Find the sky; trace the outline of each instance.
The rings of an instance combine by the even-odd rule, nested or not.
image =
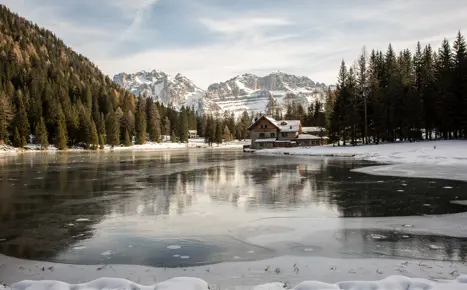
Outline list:
[[[199,87],[206,88],[212,83],[224,81],[243,73],[253,73],[261,76],[278,71],[309,77],[315,81],[333,85],[336,81],[338,69],[343,58],[351,66],[365,46],[368,51],[372,49],[386,49],[389,43],[397,50],[408,48],[413,49],[418,41],[438,47],[444,37],[452,41],[458,31],[467,33],[467,1],[455,0],[282,0],[0,0],[14,12],[52,31],[68,45],[94,62],[103,72],[111,77],[120,72],[130,73],[155,69],[174,75],[180,73],[193,80]]]

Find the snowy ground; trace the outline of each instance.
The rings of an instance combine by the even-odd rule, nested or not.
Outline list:
[[[1,261],[9,267],[0,266],[3,282],[15,289],[42,290],[49,289],[50,284],[60,289],[150,289],[143,286],[158,283],[154,289],[175,290],[207,290],[209,285],[214,289],[277,290],[282,289],[307,290],[330,289],[365,290],[408,289],[442,289],[449,290],[466,289],[467,285],[456,283],[461,282],[467,283],[467,277],[458,275],[467,272],[467,266],[450,262],[412,261],[392,259],[388,260],[372,259],[357,259],[347,260],[326,258],[282,257],[260,261],[236,263],[225,263],[208,266],[172,269],[155,268],[140,266],[118,265],[96,265],[80,266],[21,260],[0,255]],[[338,283],[342,281],[376,281],[392,275],[400,275],[430,279],[424,280],[395,277],[379,282],[356,282]],[[84,285],[68,285],[88,282],[102,277],[107,277]],[[182,278],[163,283],[162,282],[177,277],[192,277],[196,279]],[[450,279],[458,279],[451,284],[441,283]],[[32,282],[42,280],[58,280],[66,283],[54,281]],[[309,281],[326,281],[326,283],[304,282]],[[435,288],[429,288],[436,284],[432,281],[440,282]],[[12,284],[20,280],[24,281],[20,283]],[[413,288],[407,287],[410,282]]]
[[[324,157],[334,157],[353,158],[363,160],[372,161],[389,165],[367,167],[355,170],[364,173],[378,175],[409,177],[438,178],[467,181],[467,141],[454,140],[446,141],[431,141],[411,143],[397,143],[374,145],[350,146],[345,146],[335,147],[331,145],[324,146],[308,147],[265,149],[256,151],[256,154],[285,154]]]
[[[243,145],[250,144],[251,140],[246,140],[240,141],[236,140],[219,144],[214,144],[211,148],[206,142],[205,144],[204,139],[190,139],[188,143],[183,143],[161,142],[163,143],[148,142],[142,145],[133,145],[128,147],[118,146],[113,148],[113,150],[154,150],[175,149],[202,148],[221,149],[236,148],[242,148]],[[10,146],[2,145],[0,148],[0,153],[10,153],[19,152],[20,150],[16,148]],[[25,146],[25,151],[40,151],[40,146],[36,144],[29,144]],[[48,146],[48,151],[57,151],[56,147],[52,145]],[[71,148],[67,151],[81,151],[84,149],[78,148]],[[106,145],[104,150],[111,150],[111,146]]]

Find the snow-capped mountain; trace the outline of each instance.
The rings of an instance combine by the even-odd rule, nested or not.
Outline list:
[[[121,73],[115,76],[113,80],[134,94],[151,97],[167,105],[171,103],[176,108],[183,106],[194,106],[197,113],[221,113],[228,111],[239,115],[245,110],[252,112],[265,112],[267,103],[272,96],[281,106],[294,101],[301,104],[305,107],[317,100],[324,103],[326,91],[328,87],[324,84],[314,82],[306,77],[299,77],[279,72],[260,77],[250,74],[239,75],[227,81],[210,85],[206,91],[198,87],[189,79],[179,74],[174,77],[160,71],[154,70],[149,72],[143,71],[131,74]]]
[[[251,74],[245,74],[237,76],[225,82],[213,84],[208,87],[207,97],[220,106],[222,111],[228,110],[237,114],[243,112],[244,110],[258,112],[265,112],[267,103],[271,97],[275,98],[279,105],[285,105],[289,102],[294,102],[299,103],[306,107],[318,100],[324,103],[326,92],[329,87],[321,83],[316,83],[306,77],[299,77],[280,72],[276,72],[263,77],[259,77]]]
[[[183,106],[195,107],[195,110],[199,113],[203,113],[204,110],[211,111],[216,111],[221,109],[204,96],[206,96],[206,92],[195,85],[191,80],[180,74],[173,77],[161,71],[155,70],[149,72],[143,71],[131,74],[121,73],[114,76],[113,81],[119,84],[132,93],[136,95],[141,95],[152,98],[166,105],[171,104],[177,109]]]

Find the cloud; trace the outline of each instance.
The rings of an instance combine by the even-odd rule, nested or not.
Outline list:
[[[207,27],[211,31],[223,33],[227,34],[234,33],[247,33],[252,30],[254,31],[282,26],[290,25],[293,23],[288,20],[281,18],[256,17],[252,17],[248,18],[242,17],[243,18],[227,19],[218,20],[207,18],[201,18],[200,22]]]
[[[142,70],[159,69],[172,74],[181,73],[194,80],[199,86],[204,87],[246,72],[264,74],[277,70],[307,76],[318,82],[335,83],[340,60],[345,59],[350,65],[357,57],[363,47],[385,50],[390,42],[396,50],[415,47],[417,41],[438,47],[444,37],[453,38],[459,29],[467,32],[467,24],[464,20],[467,10],[467,2],[455,0],[397,0],[379,1],[365,0],[345,1],[337,0],[319,1],[297,0],[284,1],[278,0],[239,0],[235,1],[219,0],[104,0],[100,1],[84,0],[35,0],[2,0],[5,4],[18,13],[53,31],[68,44],[87,56],[107,74],[111,76],[119,72],[133,72]]]

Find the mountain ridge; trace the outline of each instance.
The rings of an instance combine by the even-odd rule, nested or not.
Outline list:
[[[324,102],[326,91],[330,87],[323,83],[316,82],[305,76],[297,76],[282,72],[273,72],[261,77],[254,74],[246,73],[233,77],[228,80],[211,84],[206,90],[202,89],[186,76],[178,73],[174,77],[160,70],[153,69],[149,71],[143,70],[139,72],[129,74],[124,72],[118,74],[113,77],[114,82],[136,95],[143,94],[167,105],[171,104],[179,110],[182,106],[193,106],[198,113],[221,113],[228,111],[238,115],[246,110],[252,112],[265,112],[267,104],[271,98],[275,98],[279,105],[295,101],[307,106],[317,101]]]

